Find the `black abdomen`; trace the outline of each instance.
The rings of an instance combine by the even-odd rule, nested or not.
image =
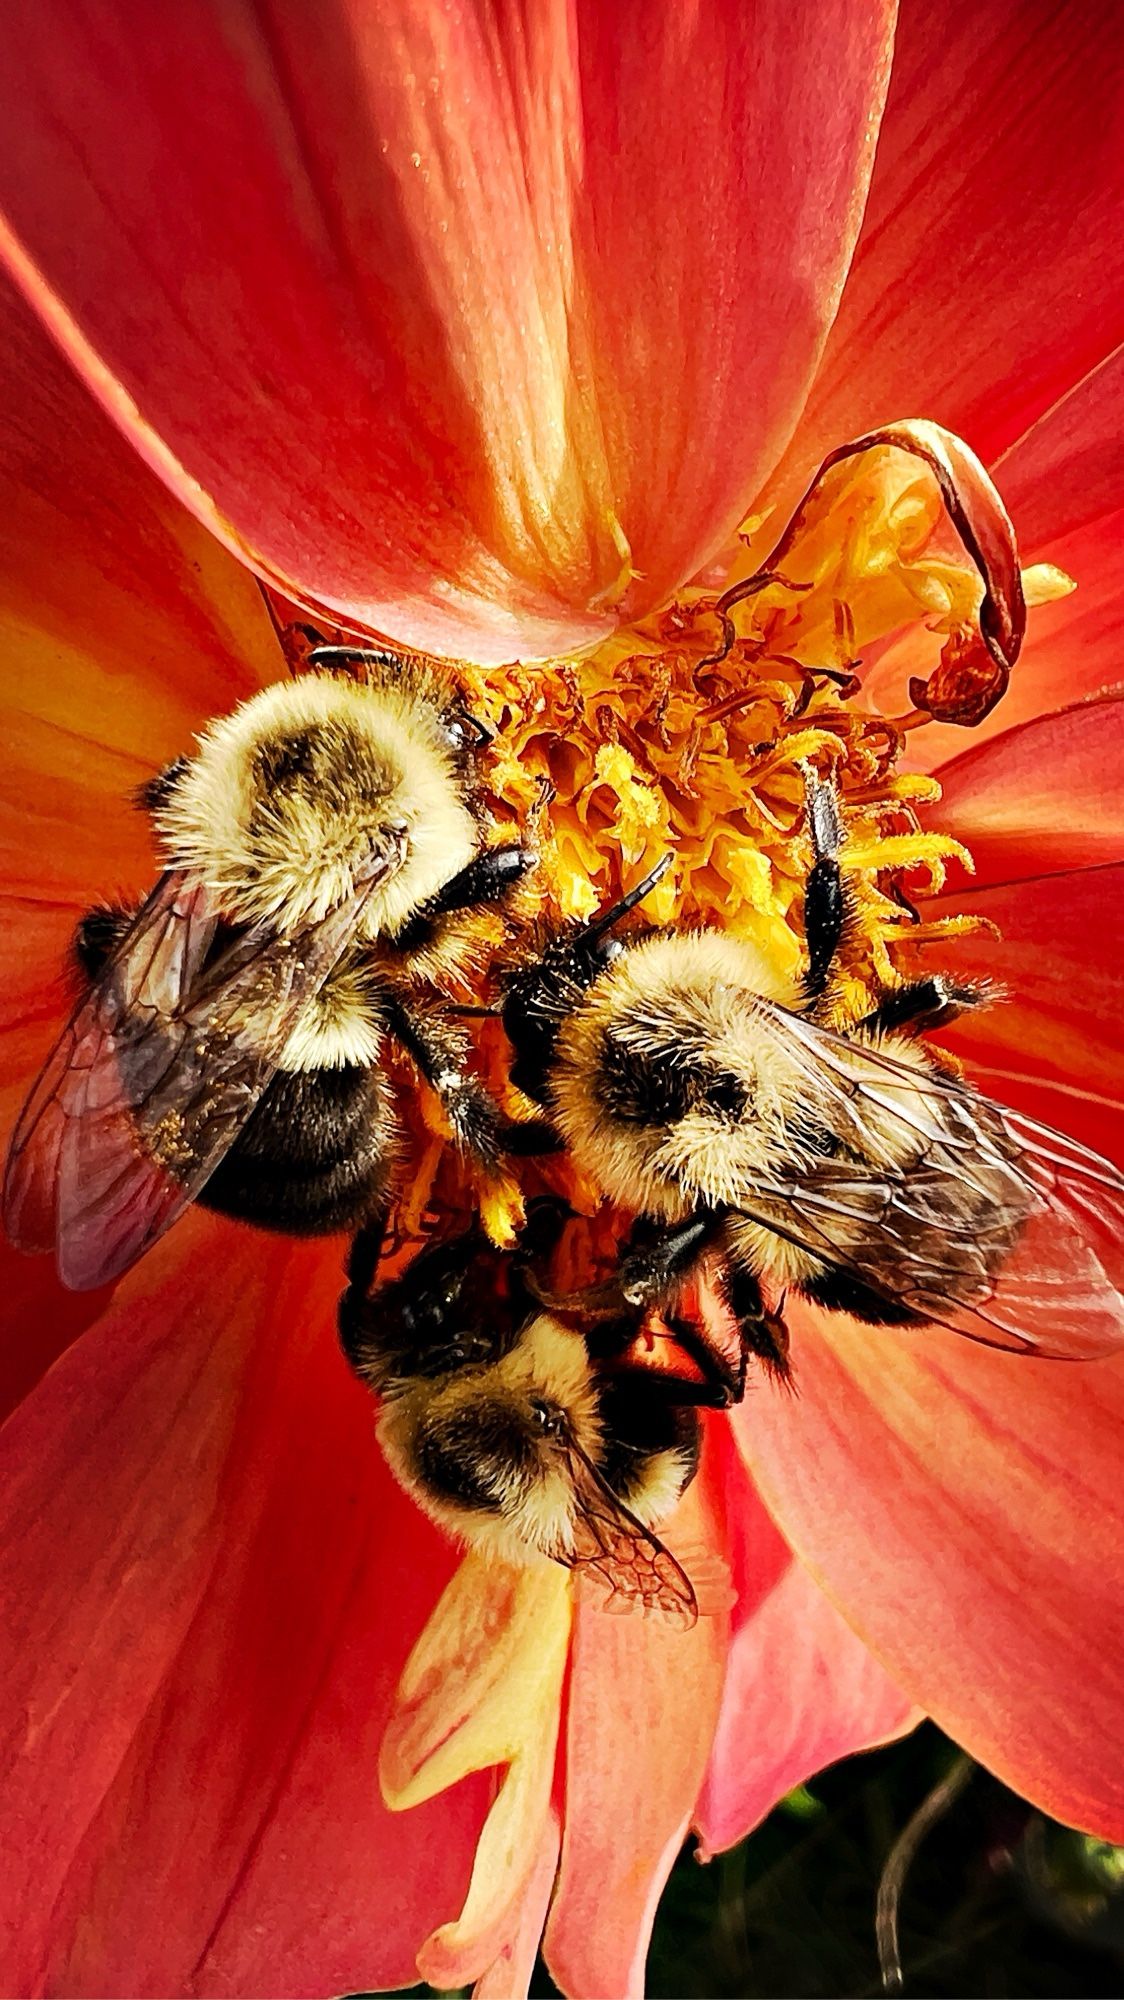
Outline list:
[[[384,1203],[389,1186],[393,1133],[387,1087],[380,1071],[354,1066],[295,1073],[277,1073],[244,1128],[197,1198],[202,1205],[266,1229],[311,1236],[354,1227],[371,1217]]]

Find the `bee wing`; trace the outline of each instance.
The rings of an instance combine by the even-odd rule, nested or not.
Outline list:
[[[153,1244],[199,1192],[248,1119],[272,1076],[301,1009],[327,976],[355,932],[372,883],[317,928],[289,940],[256,929],[239,936],[207,964],[220,915],[209,893],[171,870],[145,902],[91,991],[79,1003],[25,1103],[11,1142],[3,1191],[4,1226],[19,1248],[56,1251],[60,1278],[72,1290],[90,1289],[118,1276]]]
[[[697,1623],[698,1607],[692,1583],[672,1553],[628,1510],[581,1447],[571,1440],[569,1447],[570,1469],[575,1499],[573,1550],[557,1558],[579,1574],[593,1577],[604,1592],[606,1609],[627,1611],[638,1608],[661,1616],[685,1630]]]
[[[829,1079],[839,1135],[873,1160],[871,1168],[829,1159],[799,1175],[758,1188],[764,1203],[738,1203],[740,1209],[801,1246],[845,1267],[881,1295],[931,1321],[1003,1349],[1068,1359],[1096,1359],[1124,1345],[1124,1175],[1111,1163],[1068,1138],[978,1094],[954,1076],[910,1066],[797,1021],[795,1041],[806,1051],[810,1081]],[[905,1148],[916,1157],[904,1171],[896,1164]]]
[[[170,1015],[199,972],[215,933],[215,917],[202,890],[187,891],[181,876],[165,873],[142,906],[93,989],[76,1006],[22,1107],[9,1146],[2,1196],[4,1226],[12,1242],[21,1249],[41,1252],[55,1248],[60,1175],[64,1144],[71,1119],[81,1114],[82,1100],[90,1094],[102,1044],[113,1044],[116,1014],[132,1005],[144,1016]]]

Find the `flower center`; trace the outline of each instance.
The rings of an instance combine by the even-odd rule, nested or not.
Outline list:
[[[804,811],[808,772],[831,778],[842,804],[846,837],[841,856],[851,910],[833,981],[833,1022],[846,1028],[915,967],[918,948],[980,924],[968,916],[925,917],[925,901],[943,890],[949,864],[972,870],[961,843],[919,825],[918,810],[940,799],[937,780],[900,767],[912,731],[933,717],[973,725],[1000,699],[1019,648],[1025,612],[1013,536],[994,489],[968,450],[932,425],[900,425],[831,455],[768,557],[761,519],[744,524],[721,590],[693,587],[661,613],[580,659],[459,670],[470,706],[496,728],[489,779],[496,818],[527,827],[543,851],[537,886],[545,923],[586,917],[630,888],[668,851],[675,862],[643,904],[649,922],[716,927],[751,940],[791,980],[805,964],[804,887],[812,857]],[[514,1181],[474,1190],[441,1133],[439,1113],[423,1101],[398,1229],[402,1250],[425,1233],[435,1214],[480,1213],[500,1241],[511,1239],[521,1208]],[[863,693],[864,671],[878,651],[913,634],[909,664],[929,672],[903,675],[901,709],[889,716],[873,712]],[[588,1212],[597,1205],[566,1163],[519,1168],[523,1193],[548,1185]],[[532,1109],[508,1083],[504,1038],[490,1021],[481,1038],[490,1081],[511,1117]],[[1032,603],[1071,587],[1057,572],[1031,571],[1025,580]],[[608,1218],[605,1243],[624,1226]]]

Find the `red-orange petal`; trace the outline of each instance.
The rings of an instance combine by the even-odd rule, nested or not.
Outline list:
[[[4,758],[25,766],[15,799],[6,784],[3,795],[18,831],[29,810],[48,820],[51,800],[34,794],[31,775],[39,767],[70,787],[77,805],[87,785],[93,794],[87,828],[66,821],[50,840],[40,828],[27,842],[37,855],[40,885],[88,860],[91,833],[108,860],[127,816],[125,802],[107,826],[101,816],[110,792],[120,794],[191,744],[192,729],[285,669],[256,583],[148,470],[65,362],[6,276],[0,275],[0,617],[5,716]]]
[[[400,638],[484,658],[562,649],[661,599],[700,564],[744,509],[792,426],[833,313],[860,216],[887,72],[890,7],[833,0],[809,13],[769,0],[747,21],[733,0],[652,0],[640,20],[593,0],[526,10],[435,9],[425,0],[336,0],[318,9],[209,4],[189,12],[52,3],[4,24],[0,100],[6,139],[0,185],[12,267],[112,413],[200,519],[295,590]]]
[[[963,1018],[946,1038],[990,1089],[1117,1158],[1124,1158],[1124,1098],[1119,1057],[1119,1019],[1124,1000],[1120,947],[1124,932],[1124,823],[1120,805],[1124,776],[1124,694],[1124,689],[1024,723],[964,753],[940,772],[945,795],[929,816],[965,841],[977,859],[977,876],[934,906],[935,912],[981,915],[993,928],[949,941],[941,956],[953,974],[998,985],[999,999]]]
[[[1048,873],[1034,879],[994,884],[975,893],[960,893],[937,908],[965,910],[989,919],[1000,932],[958,938],[942,948],[942,964],[959,977],[994,980],[1006,996],[966,1017],[942,1039],[967,1061],[986,1089],[1124,1163],[1124,1087],[1120,1059],[1120,1022],[1124,999],[1121,941],[1124,936],[1124,863],[1072,873]]]
[[[732,1453],[725,1498],[738,1596],[721,1705],[709,1765],[695,1817],[704,1851],[712,1853],[743,1839],[787,1792],[839,1758],[897,1737],[920,1721],[920,1713],[851,1629],[781,1538],[742,1464]]]
[[[264,1253],[259,1238],[196,1214],[122,1282],[112,1305],[9,1422],[0,1441],[6,1497],[4,1711],[12,1721],[2,1796],[12,1991],[307,1994],[410,1981],[418,1938],[458,1906],[481,1816],[480,1786],[465,1788],[402,1824],[378,1801],[377,1747],[403,1657],[448,1569],[448,1552],[386,1475],[373,1442],[369,1400],[347,1376],[330,1328],[338,1277],[320,1247]]]
[[[907,0],[900,10],[894,67],[865,220],[842,305],[790,456],[794,471],[814,465],[833,444],[907,409],[919,409],[964,437],[988,463],[1124,340],[1124,240],[1118,221],[1124,189],[1124,94],[1118,12],[1113,0],[1071,1],[1057,9],[1030,9],[1017,0],[967,10]]]
[[[993,884],[1010,884],[1049,874],[1068,874],[1117,862],[1124,853],[1124,682],[1118,690],[1023,723],[970,748],[940,768],[941,799],[923,815],[928,824],[966,843],[976,864],[968,898]]]
[[[1122,346],[1088,374],[993,463],[992,470],[1017,525],[1024,556],[1033,561],[1038,550],[1124,508],[1124,455],[1119,444],[1124,426],[1124,350]]]
[[[554,1980],[568,1996],[611,1994],[617,2000],[643,1996],[645,1959],[658,1898],[690,1823],[705,1773],[719,1707],[729,1633],[729,1598],[712,1577],[699,1590],[703,1613],[689,1632],[637,1613],[614,1615],[585,1602],[577,1612],[567,1726],[564,1835],[558,1883],[544,1941],[544,1954]],[[665,1537],[692,1575],[713,1572],[726,1542],[721,1512],[722,1442],[709,1437],[704,1472],[689,1491]]]
[[[1124,1522],[1113,1469],[1124,1406],[1124,1359],[1082,1367],[1001,1357],[935,1330],[904,1337],[795,1309],[798,1398],[769,1397],[735,1419],[743,1449],[787,1538],[848,1619],[912,1697],[1006,1781],[1056,1815],[1119,1840],[1124,1829],[1124,1784],[1102,1747],[1119,1717],[1124,1610],[1120,1555]],[[946,902],[990,919],[1000,930],[950,941],[941,957],[956,974],[992,979],[1015,996],[969,1015],[947,1038],[985,1088],[1107,1153],[1124,1160],[1124,1117],[1119,1058],[1124,882],[1117,835],[1101,841],[1098,820],[1118,821],[1119,697],[1039,719],[965,752],[947,771],[947,822],[980,853],[982,879]]]
[[[280,670],[278,650],[256,584],[149,472],[58,353],[6,278],[0,280],[0,681],[4,715],[0,804],[0,915],[6,942],[0,966],[0,1127],[5,1134],[69,1007],[63,972],[74,917],[96,897],[147,890],[156,868],[147,829],[127,798],[132,787],[184,749],[206,717]],[[69,1340],[104,1309],[105,1298],[78,1299],[62,1292],[46,1265],[4,1249],[5,1316],[0,1413],[6,1413]]]
[[[1072,1365],[1004,1356],[934,1329],[907,1338],[835,1317],[829,1326],[798,1305],[792,1315],[798,1397],[769,1394],[734,1415],[739,1441],[779,1525],[802,1561],[902,1687],[959,1742],[1018,1791],[1059,1818],[1116,1840],[1124,1839],[1124,1780],[1118,1758],[1104,1753],[1119,1727],[1124,1628],[1120,1557],[1124,1527],[1118,1472],[1120,1427],[1124,1417],[1124,1362]]]

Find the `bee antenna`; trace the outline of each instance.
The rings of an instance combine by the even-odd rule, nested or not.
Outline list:
[[[497,1017],[501,1012],[500,1006],[496,1004],[488,1005],[474,1005],[455,1003],[449,1003],[448,1011],[457,1016],[465,1018],[488,1018]]]
[[[630,891],[607,909],[598,914],[579,934],[582,943],[592,943],[614,926],[654,889],[672,864],[673,856],[669,851],[663,855],[651,871]]]

